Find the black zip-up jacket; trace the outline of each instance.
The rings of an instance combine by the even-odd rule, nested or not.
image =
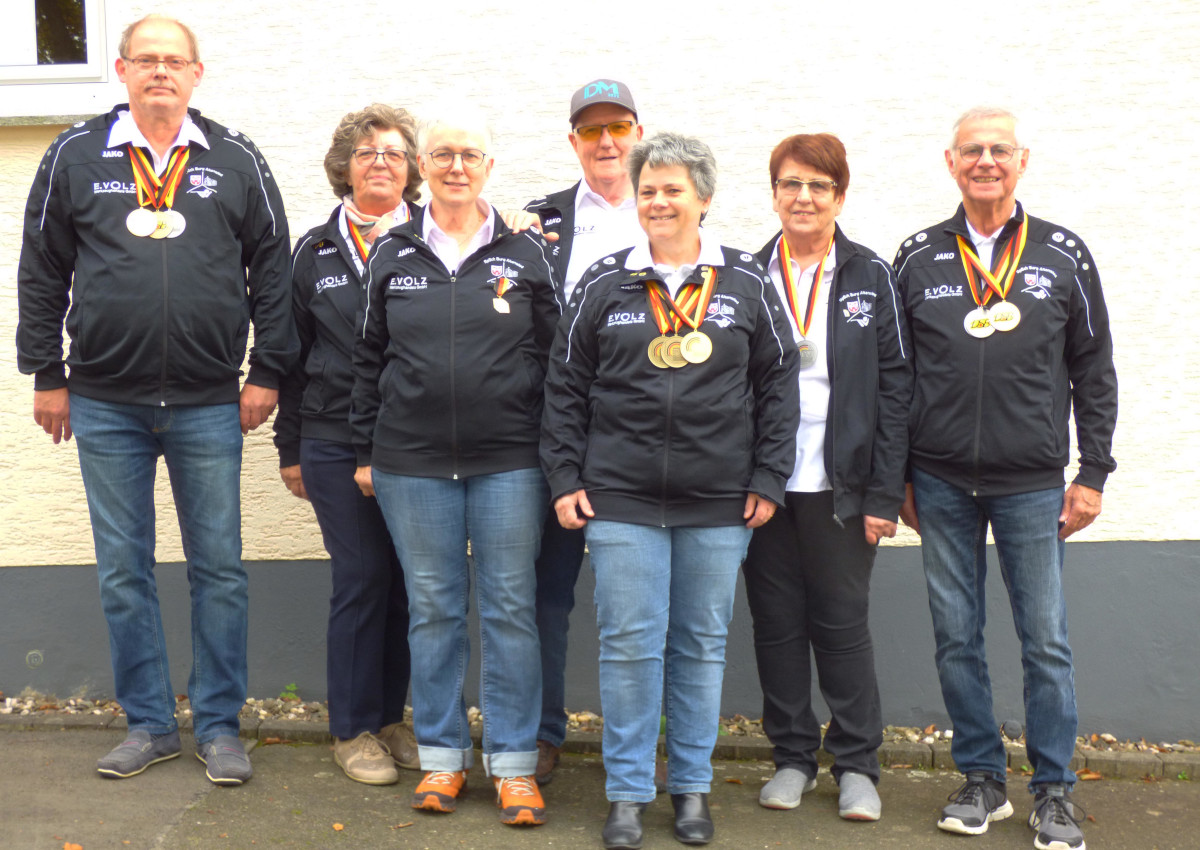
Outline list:
[[[829,299],[828,342],[824,350],[830,381],[830,398],[825,430],[824,465],[833,490],[835,517],[841,519],[866,514],[895,522],[905,495],[905,472],[908,448],[907,420],[912,390],[912,373],[907,326],[890,266],[869,249],[852,241],[835,225],[836,265]],[[766,268],[777,249],[780,231],[760,251],[756,258]]]
[[[910,326],[914,352],[915,386],[910,422],[910,457],[912,465],[975,495],[1006,495],[1062,486],[1069,457],[1069,418],[1074,408],[1080,463],[1076,482],[1099,491],[1116,465],[1110,453],[1117,412],[1117,387],[1107,309],[1093,258],[1079,236],[1061,227],[1030,216],[1027,239],[1008,298],[1021,312],[1018,326],[980,340],[965,333],[964,318],[975,307],[955,238],[959,234],[973,252],[962,205],[953,218],[911,236],[902,246],[893,264]],[[996,256],[1017,232],[1023,211],[1018,204],[1016,216],[1004,225],[995,246]]]
[[[565,286],[574,234],[575,201],[582,181],[578,181],[570,188],[533,200],[524,209],[537,214],[541,221],[542,233],[555,233],[559,236],[558,240],[550,244],[557,286],[561,287]],[[560,288],[560,302],[562,293]]]
[[[353,443],[349,417],[353,377],[352,363],[358,317],[365,280],[353,258],[354,246],[346,242],[339,229],[343,206],[338,204],[328,221],[308,231],[298,242],[292,256],[292,308],[301,347],[300,359],[280,385],[279,407],[274,422],[274,439],[280,458],[280,468],[298,464],[301,436],[349,445]],[[416,205],[408,204],[410,214],[415,213]]]
[[[392,474],[456,479],[538,466],[538,438],[547,356],[560,312],[547,242],[536,232],[513,233],[492,209],[495,239],[466,258],[452,275],[421,236],[424,208],[375,242],[368,261],[364,314],[353,353],[354,383],[350,418],[358,462]],[[493,304],[501,277],[513,282],[503,299],[508,311],[500,313]]]
[[[256,331],[247,382],[274,389],[295,359],[299,348],[293,325],[288,274],[289,238],[282,200],[267,163],[251,141],[190,109],[189,115],[209,142],[210,150],[195,143],[172,207],[185,217],[186,229],[175,238],[157,239],[133,236],[126,228],[126,216],[138,206],[134,178],[126,147],[107,148],[110,128],[127,104],[120,104],[109,113],[78,124],[60,134],[47,151],[30,192],[18,276],[18,366],[23,373],[34,374],[38,391],[69,386],[72,392],[105,401],[149,405],[236,403],[250,322]],[[71,342],[64,369],[61,340],[64,317]]]
[[[712,340],[713,350],[707,362],[660,370],[649,361],[646,347],[660,334],[647,300],[646,282],[653,270],[626,270],[627,248],[601,260],[584,275],[578,312],[560,322],[547,382],[541,456],[553,499],[584,488],[597,518],[641,525],[710,527],[742,524],[747,493],[754,492],[782,505],[785,485],[794,465],[799,411],[797,379],[798,357],[783,308],[766,273],[751,255],[723,246],[724,266],[717,266],[717,286],[701,328]],[[688,281],[699,281],[701,268]]]

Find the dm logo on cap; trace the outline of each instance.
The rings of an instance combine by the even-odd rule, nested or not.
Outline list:
[[[613,82],[609,82],[598,80],[585,87],[583,96],[585,100],[598,95],[607,96],[617,98],[620,96],[618,83]]]

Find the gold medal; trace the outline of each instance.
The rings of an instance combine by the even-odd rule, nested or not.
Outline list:
[[[713,348],[711,340],[706,334],[700,331],[693,331],[682,337],[681,352],[684,359],[690,363],[697,364],[705,362],[711,355]]]
[[[496,297],[491,301],[496,312],[503,314],[510,314],[510,305],[502,297]]]
[[[682,353],[682,338],[675,336],[666,338],[666,342],[662,349],[661,356],[665,363],[672,368],[680,368],[687,365],[688,361],[684,357]]]
[[[806,369],[810,368],[816,364],[818,357],[818,348],[812,341],[802,338],[797,344],[800,362],[800,369]]]
[[[131,234],[137,237],[148,237],[155,231],[158,222],[154,212],[140,206],[127,215],[126,224],[127,228]]]
[[[968,312],[964,319],[964,328],[970,336],[982,339],[990,336],[995,332],[995,328],[992,324],[987,309],[982,306]]]
[[[169,224],[171,228],[167,238],[175,238],[182,234],[186,228],[186,220],[182,214],[174,210],[167,210],[162,213]]]
[[[154,231],[150,234],[150,238],[155,239],[165,239],[171,234],[172,226],[162,211],[155,213],[156,227]]]
[[[668,368],[667,364],[662,357],[662,350],[668,338],[660,335],[654,338],[650,343],[647,350],[648,357],[651,363],[656,367],[662,369]]]
[[[996,331],[1003,332],[1011,331],[1019,324],[1021,317],[1019,309],[1016,305],[1006,301],[1002,301],[989,308],[989,318]]]

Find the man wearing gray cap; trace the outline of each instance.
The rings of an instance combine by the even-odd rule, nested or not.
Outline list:
[[[583,170],[583,179],[568,189],[534,200],[525,208],[540,215],[543,233],[558,233],[558,241],[553,246],[557,280],[564,281],[560,299],[566,311],[575,312],[574,287],[588,267],[606,255],[634,244],[643,235],[638,220],[632,184],[626,168],[626,157],[643,134],[632,95],[624,83],[609,79],[596,79],[577,90],[571,99],[569,119],[572,127],[568,137]],[[539,784],[547,784],[558,761],[566,731],[564,681],[569,615],[574,606],[574,587],[580,570],[584,547],[583,530],[563,530],[552,510],[548,514],[537,564],[537,622],[541,647],[543,699],[538,738],[539,757],[535,774]]]

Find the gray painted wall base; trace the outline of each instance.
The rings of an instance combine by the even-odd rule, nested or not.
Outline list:
[[[1066,585],[1081,732],[1104,732],[1156,741],[1200,738],[1200,676],[1200,541],[1074,543],[1067,546]],[[63,697],[84,691],[93,696],[112,696],[109,651],[93,567],[60,566],[0,568],[0,691],[13,697],[27,687]],[[304,698],[325,699],[324,640],[330,582],[327,562],[250,562],[250,695],[272,697],[293,681]],[[919,548],[881,548],[873,577],[871,618],[885,722],[900,725],[947,724],[933,661],[933,642]],[[1019,648],[993,550],[989,552],[987,640],[997,719],[1023,719]],[[599,711],[593,577],[586,563],[578,585],[568,664],[568,707]],[[723,701],[723,712],[760,716],[761,700],[754,659],[751,621],[741,586],[730,634]],[[187,573],[182,564],[160,564],[157,573],[175,692],[185,692],[190,663]],[[478,678],[478,654],[473,652],[467,698],[473,702]],[[473,646],[478,647],[477,631],[472,623]]]

